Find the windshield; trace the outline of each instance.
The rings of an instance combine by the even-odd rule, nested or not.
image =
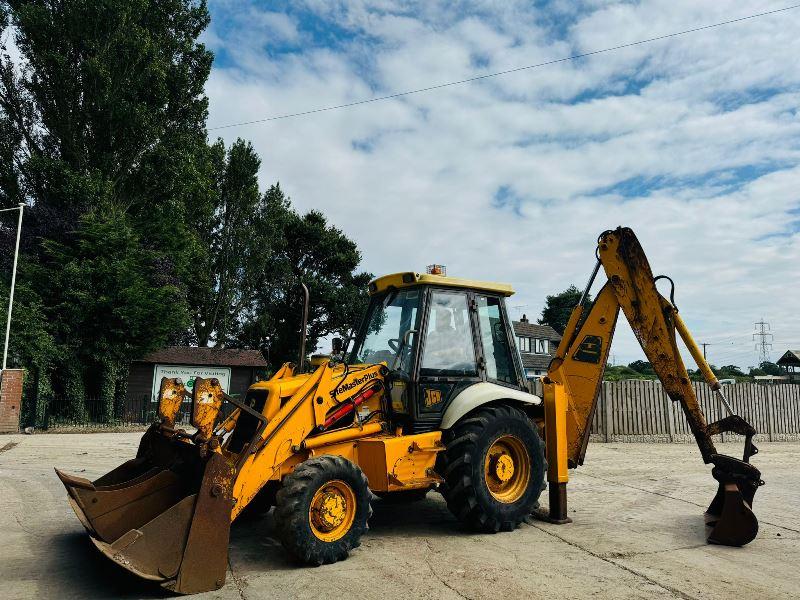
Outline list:
[[[421,292],[417,289],[406,289],[374,297],[368,310],[366,331],[361,333],[361,342],[357,344],[350,356],[350,363],[367,363],[371,364],[386,362],[391,368],[399,352],[402,351],[395,368],[407,371],[410,361],[414,333],[410,334],[405,346],[401,349],[407,332],[415,328]]]

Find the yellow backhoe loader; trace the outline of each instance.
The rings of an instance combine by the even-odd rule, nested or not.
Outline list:
[[[411,501],[437,488],[458,520],[475,531],[492,532],[513,530],[531,513],[555,523],[567,522],[566,489],[569,468],[583,463],[602,376],[620,308],[671,399],[681,405],[706,464],[710,464],[719,488],[706,513],[708,542],[740,546],[753,540],[759,527],[750,507],[761,475],[748,461],[756,452],[753,428],[734,413],[680,317],[671,292],[669,300],[661,295],[641,246],[630,228],[619,228],[599,236],[596,266],[585,291],[586,297],[602,265],[608,280],[592,302],[577,305],[542,384],[543,397],[529,393],[504,300],[514,292],[508,285],[409,272],[380,277],[369,284],[370,304],[351,348],[336,342],[333,356],[306,373],[304,350],[296,367],[287,363],[269,380],[253,384],[242,401],[224,394],[217,379],[195,379],[191,397],[191,433],[175,426],[186,391],[182,381],[164,378],[159,393],[159,420],[144,434],[136,457],[93,482],[57,471],[76,513],[100,551],[125,569],[174,591],[187,594],[220,588],[225,580],[230,525],[247,507],[274,508],[277,535],[287,550],[301,562],[316,565],[345,559],[368,528],[373,494]],[[730,414],[716,423],[707,424],[678,350],[677,333]],[[711,436],[730,431],[744,436],[743,460],[717,453]],[[549,511],[536,511],[546,480],[549,484]],[[222,419],[225,401],[236,408]]]

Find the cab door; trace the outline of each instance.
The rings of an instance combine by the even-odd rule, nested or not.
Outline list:
[[[513,341],[513,331],[505,310],[505,303],[501,297],[476,293],[474,299],[480,350],[482,358],[481,362],[486,380],[497,384],[521,389],[525,389],[522,366]]]
[[[420,352],[413,405],[414,409],[413,428],[415,432],[429,431],[438,427],[444,410],[451,399],[462,390],[482,379],[479,347],[474,333],[475,325],[471,293],[466,291],[433,288],[428,291],[425,315],[420,338]]]

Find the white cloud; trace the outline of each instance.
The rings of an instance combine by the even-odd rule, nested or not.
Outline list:
[[[794,58],[800,53],[799,10],[703,32],[457,87],[327,113],[211,132],[232,141],[237,135],[251,139],[263,158],[262,185],[279,180],[300,209],[319,208],[356,241],[364,252],[364,267],[376,273],[422,268],[430,262],[446,263],[451,274],[513,282],[519,293],[509,303],[537,316],[545,295],[585,281],[592,266],[595,240],[601,231],[623,223],[636,229],[656,271],[671,274],[677,283],[677,302],[698,340],[718,343],[709,348],[711,361],[749,366],[756,361],[748,334],[761,316],[770,321],[778,339],[773,358],[800,341],[795,298],[800,280],[800,233],[787,228],[800,202],[800,66]],[[736,2],[555,3],[541,10],[521,2],[403,3],[387,2],[305,2],[306,15],[347,33],[338,44],[320,43],[295,14],[262,13],[263,19],[254,18],[254,8],[236,3],[212,4],[212,17],[225,10],[225,21],[252,21],[252,29],[211,28],[212,47],[225,49],[230,61],[213,71],[207,89],[211,102],[210,126],[311,109],[548,60],[778,7],[773,2],[757,2],[745,8]],[[642,356],[630,333],[622,331],[613,349],[618,361],[628,362]],[[505,185],[522,201],[518,211],[493,206],[494,194]],[[300,43],[295,51],[269,56],[264,48],[270,36]],[[635,182],[647,182],[654,187],[636,194]],[[616,186],[631,181],[624,197]]]

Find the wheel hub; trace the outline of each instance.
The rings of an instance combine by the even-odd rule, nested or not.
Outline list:
[[[348,484],[342,481],[336,480],[327,483],[317,490],[311,502],[309,509],[309,519],[312,530],[316,536],[324,541],[334,541],[344,536],[352,524],[355,514],[355,497],[354,493]]]
[[[498,480],[505,483],[513,476],[515,468],[513,458],[507,454],[502,454],[495,459],[494,471],[495,469],[495,474]]]
[[[485,481],[491,495],[497,500],[503,503],[514,503],[523,497],[528,488],[531,475],[531,460],[528,450],[520,439],[513,435],[507,434],[499,437],[489,448],[486,455],[484,466]]]
[[[325,491],[319,498],[312,509],[315,520],[315,524],[325,531],[330,531],[344,521],[346,512],[346,502],[343,496],[337,491]]]

